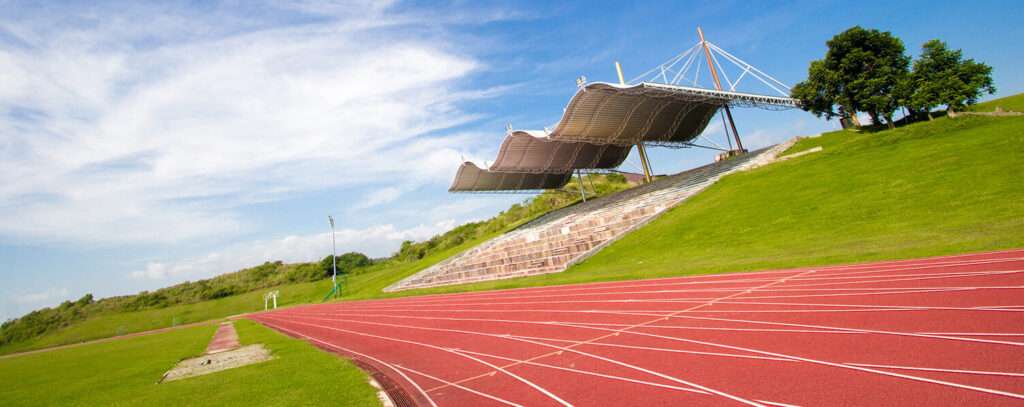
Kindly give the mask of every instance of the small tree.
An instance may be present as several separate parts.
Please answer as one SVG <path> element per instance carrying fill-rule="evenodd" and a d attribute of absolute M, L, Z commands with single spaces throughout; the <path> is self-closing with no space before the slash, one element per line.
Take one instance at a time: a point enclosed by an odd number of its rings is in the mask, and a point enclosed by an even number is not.
<path fill-rule="evenodd" d="M 802 108 L 819 116 L 849 118 L 859 125 L 856 119 L 856 112 L 867 112 L 875 123 L 880 123 L 883 116 L 893 128 L 892 114 L 899 106 L 900 99 L 897 90 L 900 81 L 906 78 L 910 60 L 904 53 L 904 47 L 901 41 L 890 33 L 856 26 L 835 36 L 827 42 L 828 49 L 824 59 L 810 63 L 807 80 L 796 85 L 791 93 L 793 97 L 801 100 Z"/>
<path fill-rule="evenodd" d="M 928 118 L 932 119 L 931 110 L 939 105 L 946 105 L 951 112 L 968 105 L 974 104 L 983 93 L 995 93 L 991 73 L 992 69 L 988 65 L 976 62 L 972 59 L 963 60 L 962 50 L 950 50 L 945 43 L 939 40 L 930 40 L 923 45 L 920 58 L 914 63 L 912 77 L 915 88 L 909 99 L 910 105 L 918 106 L 928 112 Z"/>
<path fill-rule="evenodd" d="M 364 254 L 357 252 L 349 252 L 337 257 L 337 271 L 339 275 L 348 273 L 359 267 L 364 267 L 372 264 L 372 261 Z M 320 263 L 325 276 L 331 276 L 333 273 L 333 255 L 327 255 Z"/>

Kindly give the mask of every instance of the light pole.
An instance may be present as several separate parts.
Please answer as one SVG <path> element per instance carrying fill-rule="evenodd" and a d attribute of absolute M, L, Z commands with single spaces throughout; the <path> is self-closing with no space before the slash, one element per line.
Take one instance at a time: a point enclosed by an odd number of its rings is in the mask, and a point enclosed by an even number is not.
<path fill-rule="evenodd" d="M 335 223 L 333 217 L 330 215 L 328 215 L 329 223 L 331 228 L 332 246 L 332 272 L 333 270 L 332 278 L 332 282 L 334 285 L 336 296 L 337 285 L 336 276 L 337 278 L 336 259 L 336 254 L 335 231 Z"/>

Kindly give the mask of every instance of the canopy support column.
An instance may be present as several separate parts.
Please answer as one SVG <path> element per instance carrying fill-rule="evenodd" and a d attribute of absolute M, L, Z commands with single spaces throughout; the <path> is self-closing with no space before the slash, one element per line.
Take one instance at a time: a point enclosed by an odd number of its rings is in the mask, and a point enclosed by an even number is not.
<path fill-rule="evenodd" d="M 723 91 L 715 65 L 701 27 L 698 26 L 697 29 L 701 44 L 704 50 L 709 70 L 710 70 L 715 84 L 716 90 Z M 736 143 L 736 148 L 741 153 L 745 151 L 734 122 L 730 108 L 727 103 L 723 107 L 729 126 Z"/>
<path fill-rule="evenodd" d="M 652 172 L 644 144 L 642 139 L 636 144 L 644 175 L 645 183 L 650 183 L 652 180 Z M 619 80 L 620 85 L 626 85 L 620 63 L 616 60 L 615 65 Z"/>
<path fill-rule="evenodd" d="M 579 169 L 576 170 L 576 171 L 578 179 L 578 188 L 581 196 L 582 202 L 586 202 L 586 194 L 583 185 L 583 179 L 581 173 Z"/>

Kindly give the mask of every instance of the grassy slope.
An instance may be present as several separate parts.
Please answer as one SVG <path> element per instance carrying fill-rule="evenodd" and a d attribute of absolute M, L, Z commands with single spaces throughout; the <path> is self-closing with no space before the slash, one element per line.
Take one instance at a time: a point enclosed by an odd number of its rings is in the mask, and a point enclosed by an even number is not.
<path fill-rule="evenodd" d="M 1024 94 L 1019 94 L 988 101 L 972 106 L 967 110 L 981 112 L 989 112 L 994 111 L 997 106 L 1007 110 L 1019 112 L 1024 112 Z"/>
<path fill-rule="evenodd" d="M 264 343 L 272 352 L 276 359 L 262 363 L 169 383 L 157 384 L 162 374 L 181 359 L 202 353 L 214 330 L 214 326 L 193 327 L 160 334 L 23 356 L 0 360 L 0 382 L 6 384 L 0 395 L 0 405 L 221 405 L 338 405 L 361 406 L 378 404 L 374 389 L 367 383 L 365 374 L 349 362 L 318 350 L 307 343 L 289 338 L 250 321 L 237 321 L 236 327 L 243 344 Z"/>
<path fill-rule="evenodd" d="M 110 314 L 92 317 L 56 332 L 21 342 L 0 347 L 0 355 L 103 338 L 123 334 L 150 330 L 214 319 L 237 314 L 262 310 L 264 290 L 203 302 L 134 312 Z M 496 236 L 527 221 L 523 220 L 500 232 L 485 235 L 452 248 L 435 253 L 417 261 L 388 263 L 373 266 L 350 277 L 344 294 L 345 299 L 362 299 L 381 296 L 382 288 L 438 262 Z M 283 306 L 319 302 L 330 289 L 330 279 L 315 282 L 285 285 L 273 288 L 280 291 L 278 306 Z"/>
<path fill-rule="evenodd" d="M 380 264 L 350 278 L 344 299 L 360 299 L 460 291 L 745 270 L 920 256 L 1024 246 L 1024 193 L 1019 182 L 1024 161 L 1021 156 L 1024 119 L 968 117 L 952 120 L 946 118 L 879 133 L 838 132 L 800 142 L 791 152 L 822 145 L 826 151 L 752 172 L 731 176 L 652 223 L 565 273 L 389 294 L 380 293 L 381 288 L 499 234 L 489 234 L 414 262 Z M 217 318 L 262 309 L 262 291 L 207 302 L 92 318 L 47 336 L 0 348 L 2 354 Z M 320 301 L 329 288 L 329 281 L 280 286 L 282 306 Z"/>
<path fill-rule="evenodd" d="M 946 118 L 879 133 L 837 132 L 799 142 L 793 152 L 822 145 L 825 151 L 729 177 L 564 273 L 425 290 L 419 292 L 446 292 L 727 272 L 927 256 L 1024 247 L 1024 136 L 1024 118 L 963 117 L 955 120 Z"/>

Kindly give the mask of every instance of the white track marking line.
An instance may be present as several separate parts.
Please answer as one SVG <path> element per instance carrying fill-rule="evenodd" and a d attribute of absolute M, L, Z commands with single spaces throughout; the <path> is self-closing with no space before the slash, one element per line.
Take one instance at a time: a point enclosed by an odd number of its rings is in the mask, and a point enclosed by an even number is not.
<path fill-rule="evenodd" d="M 549 391 L 522 377 L 514 374 L 503 368 L 464 353 L 461 350 L 452 348 L 452 351 L 456 353 L 470 358 L 488 366 L 497 371 L 505 373 L 528 385 L 538 391 L 546 395 L 552 399 L 567 407 L 571 407 L 572 405 Z"/>
<path fill-rule="evenodd" d="M 824 276 L 846 276 L 870 274 L 888 272 L 895 272 L 919 270 L 928 270 L 944 268 L 970 266 L 995 264 L 1000 263 L 1010 263 L 1024 260 L 1024 257 L 1016 257 L 1012 258 L 975 260 L 966 261 L 950 262 L 938 264 L 920 264 L 901 266 L 892 266 L 856 271 L 843 271 L 831 273 L 829 269 L 819 268 L 819 273 Z"/>
<path fill-rule="evenodd" d="M 318 319 L 337 321 L 345 321 L 345 319 L 334 319 L 330 317 L 351 317 L 414 319 L 431 321 L 440 320 L 503 323 L 537 324 L 546 325 L 555 323 L 564 324 L 605 326 L 623 327 L 630 324 L 618 323 L 582 322 L 568 321 L 546 321 L 476 318 L 441 317 L 376 314 L 342 314 L 304 313 L 303 315 L 322 316 Z M 653 325 L 646 325 L 645 327 L 653 328 L 674 329 L 706 330 L 762 332 L 809 333 L 842 334 L 861 334 L 858 332 L 853 332 L 830 330 L 786 329 L 748 328 L 712 327 L 692 326 Z M 643 316 L 661 316 L 661 314 L 635 314 Z"/>
<path fill-rule="evenodd" d="M 664 286 L 663 282 L 684 280 L 683 282 L 666 284 L 673 285 L 696 283 L 707 283 L 709 279 L 716 283 L 760 281 L 769 281 L 764 279 L 754 280 L 748 279 L 724 280 L 712 280 L 717 277 L 733 277 L 737 273 L 720 273 L 695 276 L 661 278 L 642 280 L 651 284 L 637 284 L 606 282 L 584 284 L 584 288 L 578 285 L 572 285 L 541 287 L 528 287 L 477 293 L 463 293 L 431 295 L 393 299 L 392 301 L 407 303 L 444 302 L 450 299 L 481 298 L 515 298 L 514 294 L 524 292 L 528 294 L 539 293 L 535 297 L 546 297 L 556 293 L 560 295 L 578 295 L 564 293 L 568 291 L 575 291 L 596 290 L 608 288 L 655 287 Z M 894 266 L 887 262 L 848 266 L 829 266 L 814 269 L 820 272 L 824 272 L 852 267 L 870 267 L 875 269 L 865 271 L 836 273 L 822 273 L 823 275 L 834 276 L 870 273 L 950 267 L 1012 262 L 1024 260 L 1024 256 L 1008 258 L 965 260 L 949 262 L 940 262 L 920 263 L 922 260 L 913 260 L 901 261 L 916 263 L 903 266 Z M 771 274 L 798 272 L 804 269 L 789 269 L 742 273 L 745 276 L 757 276 Z M 691 281 L 696 279 L 703 279 L 699 281 Z M 881 269 L 878 267 L 891 267 Z"/>
<path fill-rule="evenodd" d="M 784 287 L 787 288 L 817 287 L 840 284 L 870 284 L 891 282 L 914 281 L 940 279 L 947 279 L 969 277 L 979 277 L 979 275 L 967 274 L 955 275 L 935 277 L 902 278 L 892 279 L 851 282 L 841 282 L 819 283 L 811 284 L 791 285 Z M 1016 270 L 1012 271 L 1004 272 L 994 272 L 980 276 L 1020 273 L 1022 271 Z M 920 287 L 926 289 L 930 287 Z"/>
<path fill-rule="evenodd" d="M 433 399 L 414 381 L 394 366 L 375 357 L 352 350 L 324 341 L 318 339 L 275 324 L 260 320 L 259 322 L 267 325 L 279 330 L 289 332 L 295 335 L 344 352 L 367 358 L 389 368 L 397 373 L 421 393 L 433 407 L 438 407 Z"/>
<path fill-rule="evenodd" d="M 1024 399 L 1024 395 L 992 389 L 933 379 L 897 373 L 878 370 L 870 368 L 807 358 L 779 353 L 737 346 L 728 345 L 711 342 L 640 332 L 615 330 L 606 328 L 590 327 L 584 327 L 589 329 L 638 335 L 705 345 L 749 352 L 783 358 L 787 358 L 810 363 L 855 370 L 889 376 L 942 385 L 969 390 Z M 486 334 L 470 332 L 465 333 L 493 336 L 493 334 Z M 436 330 L 436 328 L 419 328 L 424 329 Z M 359 323 L 364 321 L 350 321 Z M 393 324 L 380 324 L 384 326 Z M 379 323 L 367 323 L 374 325 Z M 599 358 L 603 357 L 592 355 Z"/>
<path fill-rule="evenodd" d="M 855 328 L 838 327 L 818 325 L 764 321 L 741 319 L 734 319 L 710 317 L 686 316 L 679 315 L 674 318 L 682 318 L 731 322 L 774 325 L 821 329 L 830 329 L 857 332 L 889 335 L 902 336 L 918 337 L 934 339 L 955 340 L 961 341 L 1016 346 L 1024 346 L 1024 343 L 981 339 L 944 335 L 933 335 L 904 332 L 878 330 Z"/>
<path fill-rule="evenodd" d="M 624 333 L 665 339 L 706 345 L 756 353 L 778 357 L 789 358 L 800 361 L 834 367 L 855 370 L 883 375 L 936 384 L 944 385 L 952 387 L 1022 399 L 1024 399 L 1024 395 L 1020 394 L 944 381 L 873 369 L 869 368 L 819 360 L 750 348 L 697 340 L 674 337 L 633 331 L 628 331 Z M 610 329 L 593 327 L 592 329 L 610 331 Z"/>
<path fill-rule="evenodd" d="M 552 399 L 565 406 L 572 406 L 568 403 L 532 382 L 499 367 L 471 356 L 460 353 L 452 349 L 420 342 L 401 339 L 348 330 L 334 327 L 318 325 L 300 322 L 292 320 L 292 321 L 285 320 L 286 322 L 320 328 L 333 330 L 361 336 L 406 343 L 421 346 L 454 354 L 475 361 L 507 375 L 539 391 Z"/>
<path fill-rule="evenodd" d="M 481 356 L 504 360 L 518 364 L 522 364 L 561 370 L 600 377 L 656 387 L 701 394 L 710 395 L 710 393 L 701 390 L 670 385 L 656 383 L 612 375 L 605 374 L 594 372 L 535 362 L 515 359 L 501 356 L 484 353 L 463 350 L 463 352 L 474 354 Z M 793 405 L 761 400 L 754 400 L 762 403 L 777 406 L 783 406 L 800 407 Z M 771 358 L 771 359 L 790 362 L 798 362 L 792 360 L 780 358 Z"/>
<path fill-rule="evenodd" d="M 927 371 L 938 372 L 968 374 L 1005 376 L 1014 377 L 1024 377 L 1024 373 L 999 372 L 991 371 L 960 370 L 954 369 L 931 368 L 893 365 L 884 365 L 874 364 L 854 363 L 847 362 L 843 364 L 864 367 L 883 368 L 905 370 Z"/>
<path fill-rule="evenodd" d="M 995 308 L 983 307 L 961 307 L 939 306 L 922 306 L 900 305 L 884 305 L 862 304 L 840 304 L 818 303 L 782 302 L 769 302 L 747 301 L 743 300 L 732 300 L 721 303 L 724 304 L 759 305 L 778 305 L 801 306 L 836 307 L 851 307 L 884 309 L 894 309 L 934 310 L 971 311 L 985 310 L 1008 311 L 1024 311 L 1024 309 L 1008 309 L 1004 307 Z M 682 302 L 690 302 L 688 301 L 679 301 Z"/>
<path fill-rule="evenodd" d="M 1024 270 L 1016 269 L 1017 270 L 982 271 L 966 272 L 968 271 L 958 272 L 928 273 L 917 273 L 889 275 L 865 276 L 847 276 L 831 277 L 809 278 L 794 280 L 800 282 L 826 281 L 845 280 L 853 280 L 850 282 L 862 283 L 898 277 L 918 277 L 922 278 L 927 277 L 935 278 L 952 277 L 979 276 L 1011 274 L 1024 272 Z"/>
<path fill-rule="evenodd" d="M 639 346 L 597 342 L 586 342 L 574 340 L 536 337 L 510 334 L 511 337 L 528 339 L 545 341 L 562 342 L 599 346 L 652 351 L 689 354 L 693 354 L 711 356 L 717 356 L 748 359 L 771 360 L 785 362 L 795 362 L 789 359 L 760 356 L 725 353 L 686 350 L 663 348 Z"/>
<path fill-rule="evenodd" d="M 433 380 L 480 396 L 505 404 L 512 406 L 523 407 L 522 405 L 493 396 L 452 382 L 409 368 L 398 365 L 394 365 L 399 369 L 405 370 L 417 375 L 419 375 Z"/>
<path fill-rule="evenodd" d="M 921 293 L 994 289 L 1024 289 L 1024 286 L 976 286 L 954 287 L 917 287 L 913 288 L 899 287 L 832 288 L 801 288 L 809 285 L 802 285 L 795 288 L 783 287 L 775 287 L 756 290 L 763 292 L 786 292 L 790 291 L 805 292 L 846 291 L 873 291 L 865 293 L 854 292 L 850 293 L 824 294 L 806 294 L 787 296 L 759 296 L 746 298 L 796 298 L 807 297 L 877 295 L 909 293 Z M 695 289 L 673 290 L 635 291 L 608 293 L 565 294 L 561 296 L 636 295 L 643 295 L 671 293 L 720 292 L 735 292 L 741 290 L 737 288 L 729 289 Z M 403 302 L 397 304 L 375 305 L 360 303 L 353 303 L 345 304 L 346 308 L 351 309 L 382 310 L 419 305 L 415 303 Z M 493 305 L 498 303 L 492 302 L 472 303 L 451 301 L 437 304 L 422 304 L 423 306 L 482 305 Z M 627 299 L 618 300 L 589 300 L 593 302 L 639 301 L 649 300 L 654 301 L 663 300 L 657 298 L 651 299 L 645 298 Z M 685 297 L 679 299 L 704 300 L 710 300 L 714 297 L 693 297 L 689 298 Z M 530 302 L 507 302 L 502 304 L 518 305 Z M 550 296 L 539 296 L 536 298 L 550 298 Z M 822 285 L 833 285 L 831 284 L 815 284 L 814 287 Z M 571 301 L 558 301 L 562 302 L 573 302 Z M 583 302 L 588 300 L 579 300 Z"/>
<path fill-rule="evenodd" d="M 1024 289 L 1024 286 L 994 286 L 992 287 L 946 287 L 931 289 L 919 289 L 899 288 L 894 291 L 868 292 L 824 294 L 815 294 L 780 296 L 748 296 L 743 299 L 776 299 L 822 297 L 853 297 L 898 294 L 919 293 L 939 293 L 955 291 L 973 291 L 989 289 Z M 636 299 L 581 301 L 586 302 L 633 303 L 644 303 L 648 302 L 659 303 L 666 303 L 709 300 L 713 298 L 651 299 L 638 298 Z M 428 311 L 423 309 L 372 307 L 365 307 L 351 306 L 343 308 L 334 307 L 333 312 L 362 311 L 389 312 Z M 842 289 L 831 288 L 827 289 L 810 289 L 806 290 L 796 289 L 766 289 L 757 291 L 831 291 L 872 290 L 888 290 L 892 288 L 874 288 Z M 534 309 L 518 309 L 506 311 L 510 312 L 532 312 Z M 979 309 L 996 308 L 998 307 L 978 307 Z M 510 303 L 510 305 L 520 305 L 523 303 Z M 434 311 L 446 311 L 449 309 L 440 309 Z M 787 304 L 784 302 L 777 302 L 777 304 Z M 733 293 L 736 290 L 725 290 Z M 467 304 L 454 304 L 458 306 Z M 645 294 L 638 292 L 634 294 Z"/>
<path fill-rule="evenodd" d="M 971 336 L 1024 336 L 1024 333 L 984 333 L 962 332 L 916 332 L 920 334 L 933 335 L 947 335 L 956 336 L 960 335 Z"/>
<path fill-rule="evenodd" d="M 490 337 L 529 343 L 562 351 L 575 353 L 639 371 L 668 380 L 696 388 L 749 405 L 762 406 L 762 404 L 710 388 L 669 375 L 613 359 L 576 350 L 571 348 L 513 337 L 509 335 L 502 335 L 480 332 L 450 329 L 425 327 L 354 320 L 335 320 L 362 324 L 434 331 L 458 333 Z M 340 329 L 311 324 L 306 325 L 345 331 Z M 370 334 L 363 334 L 369 336 L 377 336 Z M 434 345 L 424 345 L 426 346 L 437 347 Z M 406 340 L 392 339 L 402 341 Z"/>
<path fill-rule="evenodd" d="M 1007 251 L 990 253 L 980 253 L 913 259 L 893 260 L 876 262 L 852 264 L 824 266 L 820 268 L 823 271 L 870 270 L 876 268 L 930 266 L 932 265 L 941 266 L 993 262 L 1000 262 L 1013 261 L 1024 259 L 1024 250 L 1011 250 Z M 1007 254 L 1013 257 L 985 257 L 994 254 Z M 972 257 L 972 256 L 981 258 L 971 259 L 961 259 L 964 257 Z"/>
<path fill-rule="evenodd" d="M 484 353 L 463 350 L 463 352 L 512 362 L 517 365 L 529 365 L 571 372 L 610 379 L 623 381 L 655 387 L 666 388 L 675 390 L 707 395 L 712 394 L 702 390 L 657 383 L 613 375 L 605 374 L 587 370 L 583 370 L 536 362 L 526 360 L 522 360 L 501 356 Z"/>
<path fill-rule="evenodd" d="M 672 277 L 642 280 L 650 284 L 635 284 L 616 282 L 605 282 L 571 285 L 540 287 L 528 287 L 477 293 L 465 293 L 443 294 L 393 299 L 400 302 L 419 303 L 424 299 L 444 301 L 451 298 L 455 299 L 505 297 L 510 293 L 537 293 L 539 297 L 548 296 L 558 293 L 558 295 L 576 295 L 565 293 L 574 291 L 601 290 L 612 288 L 655 287 L 692 283 L 697 278 L 702 283 L 710 279 L 716 283 L 752 281 L 748 279 L 726 280 L 712 280 L 717 277 L 734 277 L 737 273 L 720 273 L 696 276 Z M 830 271 L 857 267 L 861 268 L 896 267 L 891 269 L 869 270 L 869 272 L 880 272 L 947 267 L 982 264 L 1001 263 L 1024 260 L 1024 256 L 1010 258 L 985 259 L 924 263 L 919 259 L 842 266 L 828 266 L 813 268 L 823 274 L 832 275 L 839 275 L 843 273 L 826 273 Z M 755 276 L 803 271 L 803 269 L 787 269 L 741 273 L 745 276 Z M 985 255 L 983 254 L 956 255 L 947 258 Z M 897 266 L 892 264 L 904 262 L 915 263 L 902 266 Z M 927 260 L 940 260 L 948 257 L 938 257 Z M 608 294 L 603 292 L 596 295 Z M 670 281 L 673 283 L 663 284 Z"/>
<path fill-rule="evenodd" d="M 757 400 L 760 402 L 768 405 L 782 407 L 801 407 L 797 405 L 783 403 L 766 401 L 762 400 Z"/>

